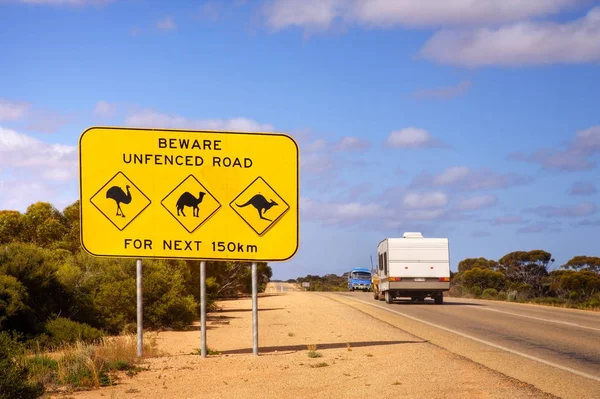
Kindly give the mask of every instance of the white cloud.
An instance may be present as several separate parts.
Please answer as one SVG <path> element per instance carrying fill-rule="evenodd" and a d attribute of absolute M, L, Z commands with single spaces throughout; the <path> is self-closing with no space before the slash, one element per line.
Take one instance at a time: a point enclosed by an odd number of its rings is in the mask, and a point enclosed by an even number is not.
<path fill-rule="evenodd" d="M 428 89 L 420 89 L 414 92 L 413 95 L 418 98 L 426 98 L 430 97 L 443 99 L 447 99 L 455 97 L 464 94 L 469 90 L 472 85 L 470 81 L 462 81 L 456 85 L 440 87 L 436 88 Z"/>
<path fill-rule="evenodd" d="M 572 144 L 573 148 L 577 149 L 585 153 L 589 153 L 600 152 L 600 125 L 596 125 L 587 129 L 576 132 L 575 137 Z M 599 10 L 599 22 L 599 31 L 600 29 L 600 7 Z"/>
<path fill-rule="evenodd" d="M 491 220 L 491 224 L 496 225 L 520 224 L 522 224 L 526 222 L 526 221 L 522 216 L 516 215 L 507 215 L 503 216 L 497 217 Z"/>
<path fill-rule="evenodd" d="M 569 194 L 575 196 L 586 196 L 595 194 L 598 192 L 596 187 L 593 183 L 579 182 L 574 182 L 568 191 Z"/>
<path fill-rule="evenodd" d="M 574 225 L 577 227 L 600 227 L 600 220 L 583 220 L 578 222 Z"/>
<path fill-rule="evenodd" d="M 495 65 L 507 66 L 542 65 L 553 63 L 578 63 L 600 61 L 600 6 L 592 9 L 581 19 L 565 23 L 543 22 L 521 22 L 496 28 L 480 28 L 472 30 L 442 30 L 429 39 L 420 52 L 422 56 L 440 63 L 473 67 Z M 519 1 L 519 3 L 529 3 L 529 1 Z"/>
<path fill-rule="evenodd" d="M 174 19 L 170 16 L 168 16 L 163 19 L 159 20 L 156 24 L 157 28 L 161 30 L 166 31 L 175 30 L 176 26 Z"/>
<path fill-rule="evenodd" d="M 323 139 L 319 139 L 310 143 L 304 147 L 307 152 L 317 152 L 326 150 L 328 145 L 327 141 Z"/>
<path fill-rule="evenodd" d="M 52 110 L 44 109 L 38 109 L 32 111 L 27 121 L 26 128 L 27 130 L 41 133 L 54 133 L 60 129 L 63 126 L 70 122 L 72 117 L 66 115 Z"/>
<path fill-rule="evenodd" d="M 535 208 L 527 209 L 524 211 L 537 214 L 543 217 L 552 218 L 560 217 L 561 218 L 573 218 L 585 216 L 589 216 L 596 213 L 597 207 L 593 202 L 584 202 L 579 204 L 571 206 L 539 206 Z"/>
<path fill-rule="evenodd" d="M 438 219 L 443 217 L 447 212 L 443 209 L 419 209 L 417 210 L 413 210 L 409 212 L 404 212 L 404 219 L 411 221 L 430 221 Z"/>
<path fill-rule="evenodd" d="M 370 147 L 370 143 L 368 141 L 360 139 L 361 138 L 347 136 L 339 140 L 333 147 L 333 151 L 355 151 L 364 152 Z"/>
<path fill-rule="evenodd" d="M 423 148 L 442 147 L 441 143 L 436 139 L 432 137 L 428 131 L 424 129 L 412 127 L 408 127 L 403 129 L 391 132 L 386 142 L 389 147 L 396 148 Z"/>
<path fill-rule="evenodd" d="M 506 23 L 550 15 L 581 3 L 581 0 L 503 0 L 429 0 L 425 2 L 420 0 L 273 0 L 268 2 L 265 8 L 267 25 L 276 30 L 292 26 L 323 30 L 328 28 L 338 20 L 343 24 L 359 24 L 369 27 L 423 27 L 483 25 Z"/>
<path fill-rule="evenodd" d="M 114 115 L 117 106 L 106 101 L 99 101 L 95 106 L 94 111 L 95 115 L 103 117 L 106 117 Z"/>
<path fill-rule="evenodd" d="M 540 221 L 542 222 L 537 222 L 525 227 L 518 229 L 517 232 L 522 234 L 525 233 L 535 233 L 552 232 L 556 233 L 562 231 L 562 224 L 559 222 L 548 222 Z"/>
<path fill-rule="evenodd" d="M 57 192 L 56 188 L 41 180 L 35 180 L 29 179 L 25 180 L 19 179 L 10 179 L 8 180 L 0 180 L 0 209 L 4 209 L 17 210 L 23 212 L 31 204 L 40 201 L 48 202 L 56 196 Z"/>
<path fill-rule="evenodd" d="M 15 121 L 23 118 L 26 114 L 30 107 L 30 104 L 25 102 L 11 101 L 4 99 L 0 99 L 0 121 Z"/>
<path fill-rule="evenodd" d="M 308 198 L 301 198 L 301 215 L 310 220 L 317 220 L 329 224 L 350 224 L 393 216 L 392 212 L 377 204 L 373 203 L 349 202 L 324 202 L 318 201 Z"/>
<path fill-rule="evenodd" d="M 471 172 L 469 168 L 462 166 L 453 166 L 448 168 L 440 174 L 434 177 L 433 182 L 434 185 L 451 185 L 460 181 L 468 177 Z"/>
<path fill-rule="evenodd" d="M 531 162 L 540 164 L 543 169 L 566 171 L 570 171 L 570 172 L 593 168 L 596 166 L 595 162 L 591 161 L 586 154 L 583 153 L 579 150 L 571 149 L 558 151 L 547 148 L 540 149 L 529 155 L 518 152 L 510 155 L 509 159 L 520 161 Z"/>
<path fill-rule="evenodd" d="M 600 153 L 600 125 L 596 125 L 584 130 L 578 131 L 565 148 L 559 150 L 547 148 L 538 149 L 531 154 L 526 154 L 519 152 L 509 155 L 509 159 L 520 161 L 530 162 L 539 164 L 543 169 L 572 172 L 594 168 L 596 167 L 596 163 L 592 158 L 595 154 Z"/>
<path fill-rule="evenodd" d="M 246 118 L 239 117 L 225 120 L 221 119 L 189 119 L 181 116 L 168 114 L 149 109 L 141 109 L 130 113 L 126 119 L 125 125 L 139 127 L 168 128 L 192 129 L 205 130 L 247 131 L 259 131 L 266 132 L 273 131 L 273 127 L 268 124 L 262 124 Z"/>
<path fill-rule="evenodd" d="M 527 184 L 531 182 L 532 178 L 514 173 L 501 174 L 487 168 L 483 168 L 476 170 L 462 166 L 452 166 L 437 175 L 423 174 L 416 177 L 411 184 L 413 187 L 450 187 L 456 189 L 472 191 L 480 190 L 501 189 Z"/>
<path fill-rule="evenodd" d="M 481 196 L 477 196 L 461 200 L 458 205 L 458 208 L 462 210 L 466 210 L 470 211 L 482 209 L 491 207 L 497 204 L 498 201 L 495 195 L 483 195 Z"/>
<path fill-rule="evenodd" d="M 405 229 L 408 223 L 413 226 L 415 222 L 428 223 L 435 221 L 443 221 L 461 219 L 463 215 L 450 215 L 444 207 L 448 201 L 444 194 L 440 195 L 436 193 L 420 194 L 410 193 L 405 197 L 407 202 L 396 205 L 383 205 L 376 201 L 360 201 L 356 200 L 344 201 L 321 201 L 309 198 L 301 198 L 301 216 L 307 220 L 318 221 L 326 225 L 353 226 L 359 226 L 372 229 L 391 228 L 395 229 L 404 226 Z M 425 203 L 416 203 L 420 201 L 425 201 Z"/>
<path fill-rule="evenodd" d="M 273 28 L 278 30 L 290 26 L 298 26 L 321 29 L 329 27 L 332 21 L 342 13 L 344 13 L 349 1 L 343 0 L 305 0 L 301 1 L 293 0 L 276 0 L 267 3 L 266 10 L 267 20 L 267 24 Z"/>
<path fill-rule="evenodd" d="M 331 170 L 334 166 L 334 162 L 332 158 L 328 154 L 324 153 L 309 153 L 300 157 L 300 166 L 303 171 L 316 175 L 321 175 Z"/>
<path fill-rule="evenodd" d="M 330 187 L 338 177 L 341 167 L 344 163 L 340 158 L 340 153 L 353 152 L 363 153 L 370 147 L 370 143 L 366 140 L 355 137 L 347 136 L 340 139 L 333 144 L 329 144 L 325 139 L 311 139 L 310 134 L 299 134 L 298 139 L 300 143 L 300 148 L 302 153 L 300 157 L 300 165 L 304 179 L 307 179 L 309 187 Z M 353 159 L 353 165 L 356 166 L 360 164 L 360 159 Z"/>
<path fill-rule="evenodd" d="M 411 209 L 418 209 L 441 208 L 445 206 L 448 202 L 448 194 L 441 192 L 427 192 L 425 193 L 409 192 L 404 197 L 402 202 L 405 207 Z"/>
<path fill-rule="evenodd" d="M 77 147 L 60 144 L 49 144 L 27 135 L 19 133 L 13 130 L 0 127 L 0 166 L 9 169 L 23 169 L 34 173 L 38 178 L 42 177 L 46 179 L 64 181 L 72 179 L 76 177 L 78 172 L 77 161 Z"/>

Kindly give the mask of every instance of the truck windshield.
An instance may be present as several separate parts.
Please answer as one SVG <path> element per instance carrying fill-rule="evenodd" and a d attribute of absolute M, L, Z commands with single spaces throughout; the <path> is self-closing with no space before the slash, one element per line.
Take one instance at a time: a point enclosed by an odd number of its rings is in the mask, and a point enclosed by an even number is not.
<path fill-rule="evenodd" d="M 359 272 L 355 272 L 351 274 L 353 279 L 364 280 L 370 280 L 371 278 L 371 277 L 370 273 Z"/>

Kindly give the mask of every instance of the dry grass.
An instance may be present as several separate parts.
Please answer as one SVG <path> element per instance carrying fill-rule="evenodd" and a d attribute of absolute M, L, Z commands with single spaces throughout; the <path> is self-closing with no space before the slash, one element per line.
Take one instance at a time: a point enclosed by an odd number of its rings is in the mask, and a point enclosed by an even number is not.
<path fill-rule="evenodd" d="M 133 334 L 111 337 L 104 337 L 99 344 L 89 344 L 82 342 L 65 345 L 50 356 L 44 355 L 37 355 L 27 361 L 36 365 L 32 370 L 32 379 L 44 383 L 49 390 L 53 390 L 60 386 L 65 386 L 71 389 L 97 388 L 101 386 L 113 385 L 118 379 L 118 372 L 126 372 L 131 375 L 141 370 L 138 365 L 141 359 L 137 357 L 137 337 Z M 156 343 L 156 337 L 144 337 L 143 358 L 160 356 Z"/>

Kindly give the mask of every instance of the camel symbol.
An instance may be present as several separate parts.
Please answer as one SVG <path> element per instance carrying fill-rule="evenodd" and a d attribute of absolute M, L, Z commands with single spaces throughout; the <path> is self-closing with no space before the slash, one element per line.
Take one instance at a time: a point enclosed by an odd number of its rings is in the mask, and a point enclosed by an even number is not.
<path fill-rule="evenodd" d="M 181 195 L 178 200 L 176 204 L 177 210 L 177 215 L 180 216 L 180 212 L 185 218 L 186 216 L 183 211 L 185 206 L 192 207 L 193 209 L 193 217 L 199 217 L 199 208 L 198 206 L 202 201 L 206 193 L 200 191 L 198 198 L 195 197 L 190 193 L 186 191 L 186 192 Z"/>
<path fill-rule="evenodd" d="M 113 199 L 116 203 L 117 207 L 117 211 L 116 216 L 120 216 L 124 218 L 125 216 L 122 211 L 120 205 L 121 203 L 125 204 L 129 204 L 131 202 L 132 198 L 129 188 L 131 187 L 127 184 L 126 187 L 127 195 L 119 186 L 113 186 L 107 190 L 106 194 L 106 198 Z"/>
<path fill-rule="evenodd" d="M 244 204 L 240 205 L 236 203 L 236 206 L 240 207 L 244 207 L 250 205 L 257 209 L 260 219 L 271 221 L 273 221 L 264 217 L 263 214 L 272 207 L 278 205 L 276 202 L 271 199 L 269 203 L 264 196 L 260 194 L 256 194 L 249 200 Z"/>

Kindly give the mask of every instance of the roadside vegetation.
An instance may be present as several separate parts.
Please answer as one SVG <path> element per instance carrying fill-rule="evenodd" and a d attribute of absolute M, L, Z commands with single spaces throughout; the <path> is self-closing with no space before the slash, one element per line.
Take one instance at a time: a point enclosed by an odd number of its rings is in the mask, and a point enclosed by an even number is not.
<path fill-rule="evenodd" d="M 6 210 L 0 212 L 0 399 L 18 397 L 24 398 L 39 397 L 45 390 L 66 387 L 73 389 L 89 388 L 113 383 L 115 375 L 138 370 L 135 345 L 136 315 L 136 269 L 134 260 L 92 257 L 81 249 L 79 238 L 79 201 L 60 211 L 46 201 L 31 204 L 24 213 Z M 177 260 L 144 260 L 143 267 L 144 326 L 146 330 L 187 329 L 199 316 L 199 262 Z M 250 262 L 207 262 L 207 311 L 216 310 L 215 301 L 220 298 L 241 296 L 251 294 L 251 279 Z M 258 264 L 259 291 L 263 291 L 272 274 L 271 268 L 264 262 Z M 151 356 L 156 353 L 149 348 L 144 354 Z"/>
<path fill-rule="evenodd" d="M 555 270 L 550 270 L 554 260 L 549 252 L 541 250 L 533 250 L 528 252 L 522 251 L 511 252 L 497 261 L 483 258 L 468 258 L 459 263 L 458 272 L 452 275 L 450 296 L 522 302 L 590 310 L 600 310 L 600 257 L 576 256 Z"/>
<path fill-rule="evenodd" d="M 306 282 L 310 283 L 309 287 L 305 289 L 308 291 L 348 291 L 348 280 L 346 276 L 338 276 L 335 274 L 327 274 L 322 277 L 315 275 L 308 275 L 305 277 L 299 277 L 296 279 L 290 279 L 285 282 L 292 283 L 296 283 L 301 286 L 302 282 Z"/>
<path fill-rule="evenodd" d="M 461 261 L 458 266 L 458 272 L 451 274 L 451 286 L 449 296 L 459 297 L 509 301 L 590 310 L 600 310 L 600 257 L 576 256 L 558 268 L 551 270 L 555 261 L 550 252 L 542 250 L 512 252 L 497 260 L 489 260 L 485 258 L 468 258 Z M 287 280 L 288 283 L 298 283 L 309 282 L 308 291 L 347 291 L 347 275 L 326 274 L 322 277 L 314 275 Z"/>

